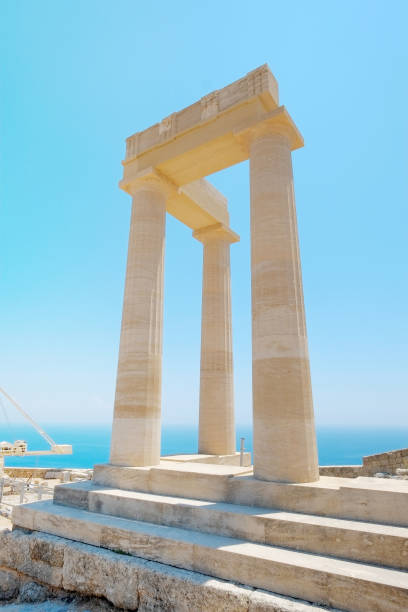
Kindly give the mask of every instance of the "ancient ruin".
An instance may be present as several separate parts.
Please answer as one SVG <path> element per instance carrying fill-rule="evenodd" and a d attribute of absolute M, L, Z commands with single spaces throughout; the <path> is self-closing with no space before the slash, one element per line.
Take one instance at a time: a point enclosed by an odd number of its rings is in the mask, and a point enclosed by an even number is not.
<path fill-rule="evenodd" d="M 93 480 L 56 486 L 53 500 L 14 507 L 13 532 L 0 536 L 0 565 L 54 587 L 104 597 L 121 608 L 192 610 L 308 610 L 320 604 L 349 612 L 400 611 L 408 609 L 408 481 L 365 477 L 319 476 L 291 159 L 291 152 L 303 146 L 303 139 L 285 107 L 279 105 L 278 84 L 266 64 L 237 81 L 128 138 L 121 187 L 133 197 L 110 459 L 109 464 L 95 466 Z M 193 237 L 203 243 L 203 278 L 199 447 L 196 455 L 160 457 L 164 250 L 166 212 L 173 215 L 193 230 Z M 229 245 L 239 239 L 230 227 L 227 201 L 204 177 L 249 158 L 250 167 L 253 399 L 253 468 L 247 452 L 243 461 L 235 447 Z"/>
<path fill-rule="evenodd" d="M 132 212 L 110 465 L 137 466 L 158 465 L 160 455 L 160 435 L 164 235 L 166 210 L 194 230 L 193 236 L 204 243 L 199 452 L 206 454 L 228 455 L 235 452 L 233 408 L 229 268 L 229 244 L 239 239 L 230 229 L 226 201 L 203 177 L 247 159 L 250 160 L 251 197 L 251 260 L 252 282 L 254 473 L 259 479 L 286 482 L 309 482 L 318 480 L 318 468 L 294 196 L 291 151 L 303 145 L 302 137 L 284 107 L 279 107 L 277 82 L 265 65 L 229 86 L 208 96 L 128 139 L 121 187 L 133 197 Z"/>

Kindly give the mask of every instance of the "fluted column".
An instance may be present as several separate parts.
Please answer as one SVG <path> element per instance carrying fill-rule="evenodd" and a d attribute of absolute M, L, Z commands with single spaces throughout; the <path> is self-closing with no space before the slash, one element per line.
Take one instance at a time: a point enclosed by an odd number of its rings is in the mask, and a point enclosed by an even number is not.
<path fill-rule="evenodd" d="M 253 363 L 254 476 L 261 479 L 295 483 L 315 481 L 319 479 L 311 386 L 298 241 L 291 158 L 291 144 L 287 126 L 273 124 L 253 134 L 249 145 L 251 190 L 251 250 Z"/>
<path fill-rule="evenodd" d="M 235 435 L 233 377 L 231 307 L 230 278 L 230 243 L 238 241 L 240 237 L 220 223 L 194 232 L 193 236 L 203 243 L 202 321 L 201 347 L 200 390 L 199 434 L 199 453 L 222 455 L 236 453 Z"/>
<path fill-rule="evenodd" d="M 132 189 L 133 197 L 122 321 L 113 424 L 110 463 L 116 465 L 141 466 L 158 464 L 160 460 L 161 418 L 162 337 L 163 303 L 163 274 L 165 239 L 166 191 L 158 178 L 139 182 Z"/>

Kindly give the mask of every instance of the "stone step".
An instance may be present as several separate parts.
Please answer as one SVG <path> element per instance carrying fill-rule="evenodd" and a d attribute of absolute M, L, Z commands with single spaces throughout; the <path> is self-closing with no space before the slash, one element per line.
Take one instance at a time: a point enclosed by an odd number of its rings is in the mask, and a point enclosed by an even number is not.
<path fill-rule="evenodd" d="M 190 462 L 181 463 L 162 460 L 158 466 L 136 467 L 115 466 L 107 464 L 95 465 L 93 479 L 96 484 L 110 486 L 127 490 L 132 490 L 184 497 L 207 499 L 213 501 L 226 501 L 230 482 L 233 477 L 252 474 L 252 466 L 236 466 Z"/>
<path fill-rule="evenodd" d="M 322 516 L 408 527 L 408 481 L 401 481 L 359 477 L 354 479 L 322 476 L 319 481 L 311 483 L 293 484 L 263 481 L 253 478 L 250 468 L 219 465 L 188 463 L 179 464 L 163 461 L 160 465 L 147 467 L 124 467 L 109 465 L 95 465 L 93 483 L 113 488 L 157 494 L 269 508 Z"/>
<path fill-rule="evenodd" d="M 195 531 L 109 516 L 58 505 L 45 501 L 15 507 L 13 511 L 14 526 L 30 530 L 39 531 L 146 559 L 232 581 L 351 612 L 399 612 L 408 609 L 408 573 L 401 571 L 290 550 L 268 545 L 248 542 L 241 539 L 206 534 Z"/>
<path fill-rule="evenodd" d="M 265 544 L 401 569 L 408 569 L 408 528 L 317 516 L 263 508 L 158 495 L 98 487 L 89 482 L 60 485 L 55 488 L 54 503 L 87 509 L 92 512 L 175 527 L 181 527 L 219 535 L 243 539 L 250 542 Z"/>

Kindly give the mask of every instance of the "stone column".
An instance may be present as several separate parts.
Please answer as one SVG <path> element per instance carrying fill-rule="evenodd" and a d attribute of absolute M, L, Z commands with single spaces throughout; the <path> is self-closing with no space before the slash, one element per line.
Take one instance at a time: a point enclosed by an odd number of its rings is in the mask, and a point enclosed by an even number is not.
<path fill-rule="evenodd" d="M 220 223 L 193 232 L 193 236 L 203 243 L 202 323 L 201 346 L 200 395 L 199 430 L 199 453 L 222 455 L 236 453 L 234 413 L 232 341 L 230 275 L 230 243 L 238 241 L 240 237 Z"/>
<path fill-rule="evenodd" d="M 112 436 L 110 463 L 114 465 L 142 466 L 159 464 L 160 458 L 161 422 L 162 331 L 163 307 L 163 273 L 165 238 L 166 192 L 159 179 L 142 180 L 130 189 L 133 197 L 120 344 Z"/>
<path fill-rule="evenodd" d="M 319 477 L 311 386 L 298 241 L 291 158 L 291 143 L 287 125 L 273 123 L 252 134 L 250 146 L 252 311 L 253 359 L 254 476 L 260 479 L 296 483 L 317 481 Z"/>

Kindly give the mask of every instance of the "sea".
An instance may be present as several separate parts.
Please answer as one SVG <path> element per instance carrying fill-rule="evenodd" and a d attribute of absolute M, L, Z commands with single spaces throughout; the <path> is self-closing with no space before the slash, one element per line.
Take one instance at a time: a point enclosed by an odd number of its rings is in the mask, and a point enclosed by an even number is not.
<path fill-rule="evenodd" d="M 320 465 L 357 465 L 362 463 L 362 456 L 404 448 L 408 447 L 408 427 L 391 428 L 381 427 L 349 427 L 319 426 L 317 430 L 319 461 Z M 45 424 L 42 428 L 59 444 L 72 444 L 74 454 L 65 456 L 59 455 L 32 457 L 6 457 L 5 466 L 77 468 L 91 468 L 95 464 L 108 462 L 109 456 L 111 424 Z M 197 427 L 189 426 L 164 425 L 162 429 L 162 454 L 197 453 L 198 432 Z M 30 450 L 47 450 L 47 444 L 32 427 L 21 423 L 17 424 L 8 423 L 5 425 L 0 422 L 0 440 L 13 441 L 17 439 L 25 439 Z M 240 445 L 240 439 L 244 438 L 245 450 L 252 451 L 252 430 L 250 426 L 237 426 L 237 450 Z"/>

